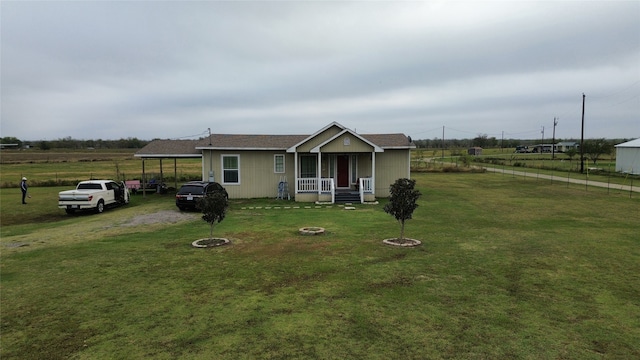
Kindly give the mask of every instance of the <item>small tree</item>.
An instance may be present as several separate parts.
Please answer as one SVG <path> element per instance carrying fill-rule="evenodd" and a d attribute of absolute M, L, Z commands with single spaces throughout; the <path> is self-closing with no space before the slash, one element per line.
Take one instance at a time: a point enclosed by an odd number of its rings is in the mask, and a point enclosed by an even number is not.
<path fill-rule="evenodd" d="M 417 201 L 421 194 L 418 190 L 415 189 L 415 180 L 404 178 L 402 178 L 395 181 L 395 183 L 391 185 L 389 202 L 384 207 L 385 212 L 395 217 L 401 224 L 400 241 L 404 241 L 404 233 L 405 221 L 412 218 L 412 213 L 418 206 Z"/>
<path fill-rule="evenodd" d="M 611 153 L 612 149 L 612 145 L 607 141 L 603 138 L 599 139 L 593 139 L 585 140 L 584 143 L 583 153 L 587 155 L 592 161 L 594 166 L 601 155 L 602 155 Z"/>
<path fill-rule="evenodd" d="M 569 158 L 570 166 L 571 169 L 572 160 L 577 154 L 578 156 L 578 151 L 575 147 L 571 147 L 565 151 L 565 155 Z"/>
<path fill-rule="evenodd" d="M 574 157 L 578 154 L 578 150 L 574 147 L 571 147 L 565 151 L 565 154 L 569 159 L 571 163 L 573 157 Z"/>
<path fill-rule="evenodd" d="M 225 218 L 228 205 L 228 200 L 226 195 L 222 192 L 213 192 L 208 194 L 199 200 L 198 204 L 203 214 L 202 219 L 210 224 L 210 239 L 213 239 L 213 229 L 216 222 L 219 223 Z"/>

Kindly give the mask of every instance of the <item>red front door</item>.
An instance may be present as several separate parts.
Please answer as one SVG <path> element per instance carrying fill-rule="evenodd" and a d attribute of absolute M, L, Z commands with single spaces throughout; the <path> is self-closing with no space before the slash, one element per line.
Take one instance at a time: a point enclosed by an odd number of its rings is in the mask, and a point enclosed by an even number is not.
<path fill-rule="evenodd" d="M 337 158 L 337 187 L 339 188 L 350 187 L 349 176 L 349 155 L 338 155 Z"/>

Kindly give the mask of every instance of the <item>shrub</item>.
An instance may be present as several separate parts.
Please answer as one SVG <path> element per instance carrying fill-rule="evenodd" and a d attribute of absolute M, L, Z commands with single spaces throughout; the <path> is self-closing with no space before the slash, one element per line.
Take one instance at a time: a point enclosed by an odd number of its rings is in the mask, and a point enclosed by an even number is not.
<path fill-rule="evenodd" d="M 229 205 L 227 197 L 223 192 L 212 192 L 214 193 L 209 193 L 199 200 L 199 206 L 203 214 L 202 219 L 210 224 L 210 239 L 212 239 L 213 228 L 216 222 L 219 223 L 225 218 L 227 209 Z"/>
<path fill-rule="evenodd" d="M 412 218 L 413 211 L 418 207 L 417 201 L 421 194 L 418 190 L 415 189 L 415 180 L 404 178 L 396 180 L 395 184 L 391 184 L 389 202 L 384 207 L 385 212 L 395 217 L 401 224 L 400 240 L 404 239 L 404 233 L 405 221 Z"/>

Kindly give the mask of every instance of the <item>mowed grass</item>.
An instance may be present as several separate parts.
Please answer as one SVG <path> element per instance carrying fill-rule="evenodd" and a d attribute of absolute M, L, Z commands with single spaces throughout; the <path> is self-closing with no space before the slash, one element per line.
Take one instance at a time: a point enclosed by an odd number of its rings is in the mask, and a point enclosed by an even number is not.
<path fill-rule="evenodd" d="M 407 221 L 406 236 L 424 241 L 419 248 L 397 248 L 383 245 L 381 240 L 399 235 L 399 224 L 378 205 L 358 205 L 352 212 L 339 207 L 284 209 L 297 203 L 255 200 L 263 209 L 251 209 L 253 201 L 233 201 L 227 218 L 214 228 L 214 235 L 230 238 L 233 245 L 210 249 L 193 249 L 190 242 L 208 235 L 208 225 L 197 216 L 180 222 L 130 225 L 135 216 L 175 210 L 171 196 L 136 196 L 129 207 L 111 210 L 99 215 L 59 216 L 57 209 L 33 211 L 39 219 L 49 214 L 54 221 L 32 221 L 30 212 L 10 197 L 16 189 L 2 189 L 2 219 L 6 212 L 22 211 L 25 222 L 2 227 L 1 298 L 2 358 L 93 359 L 115 358 L 194 359 L 343 359 L 516 358 L 621 359 L 640 357 L 640 200 L 606 194 L 606 190 L 577 189 L 495 174 L 424 174 L 413 175 L 423 195 L 412 220 Z M 296 234 L 301 226 L 326 227 L 326 235 L 311 237 Z M 281 208 L 264 209 L 270 203 Z"/>

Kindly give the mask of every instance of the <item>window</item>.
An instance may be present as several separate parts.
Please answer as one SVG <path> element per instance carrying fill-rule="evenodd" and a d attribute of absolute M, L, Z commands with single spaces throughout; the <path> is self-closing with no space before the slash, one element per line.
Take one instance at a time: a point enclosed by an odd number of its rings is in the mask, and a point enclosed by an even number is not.
<path fill-rule="evenodd" d="M 274 172 L 277 173 L 284 173 L 285 171 L 285 155 L 280 154 L 276 154 L 275 156 L 274 154 Z"/>
<path fill-rule="evenodd" d="M 302 155 L 300 158 L 300 178 L 313 178 L 317 177 L 316 173 L 317 169 L 316 160 L 317 162 L 317 156 L 309 155 Z"/>
<path fill-rule="evenodd" d="M 240 174 L 239 159 L 239 155 L 222 155 L 222 168 L 223 178 L 222 182 L 225 184 L 240 184 Z"/>

